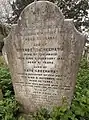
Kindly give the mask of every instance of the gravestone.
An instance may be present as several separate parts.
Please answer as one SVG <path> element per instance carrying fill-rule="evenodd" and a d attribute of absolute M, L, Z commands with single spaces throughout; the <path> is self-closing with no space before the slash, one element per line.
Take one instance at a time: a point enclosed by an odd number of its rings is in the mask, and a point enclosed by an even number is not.
<path fill-rule="evenodd" d="M 69 105 L 70 105 L 72 99 L 76 81 L 76 77 L 80 60 L 83 49 L 85 38 L 82 34 L 77 31 L 74 26 L 72 20 L 63 19 L 65 18 L 57 6 L 50 2 L 46 1 L 37 1 L 39 2 L 34 2 L 26 7 L 21 14 L 18 21 L 17 25 L 12 26 L 12 28 L 11 32 L 8 37 L 4 40 L 5 44 L 4 49 L 6 52 L 8 60 L 9 67 L 11 72 L 12 80 L 14 88 L 16 99 L 22 104 L 26 112 L 34 111 L 39 108 L 42 107 L 49 109 L 53 108 L 54 106 L 58 106 L 62 105 L 63 99 L 66 99 Z"/>

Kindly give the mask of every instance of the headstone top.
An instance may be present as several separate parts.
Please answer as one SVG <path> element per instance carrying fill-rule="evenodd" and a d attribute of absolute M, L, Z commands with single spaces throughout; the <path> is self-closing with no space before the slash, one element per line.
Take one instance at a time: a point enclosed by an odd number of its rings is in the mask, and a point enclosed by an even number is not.
<path fill-rule="evenodd" d="M 64 17 L 62 13 L 56 5 L 48 1 L 36 1 L 38 2 L 34 2 L 27 6 L 22 12 L 19 18 L 18 25 L 20 21 L 22 24 L 23 22 L 23 21 L 28 19 L 29 20 L 28 18 L 31 14 L 32 18 L 31 20 L 31 17 L 29 22 L 32 22 L 33 25 L 35 21 L 36 22 L 44 21 L 45 22 L 46 20 L 50 20 L 54 18 L 58 20 L 60 20 L 60 22 L 64 20 Z"/>

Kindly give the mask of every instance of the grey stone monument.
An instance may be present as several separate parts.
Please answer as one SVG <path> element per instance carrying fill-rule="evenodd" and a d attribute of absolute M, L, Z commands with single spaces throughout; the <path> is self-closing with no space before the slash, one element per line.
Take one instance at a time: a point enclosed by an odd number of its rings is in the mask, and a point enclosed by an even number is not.
<path fill-rule="evenodd" d="M 17 25 L 13 25 L 11 32 L 8 37 L 4 40 L 5 44 L 5 46 L 4 46 L 8 60 L 9 67 L 11 72 L 12 80 L 14 88 L 16 98 L 24 107 L 25 111 L 30 112 L 30 111 L 34 111 L 39 108 L 42 107 L 49 109 L 53 108 L 55 106 L 60 106 L 62 103 L 64 98 L 65 98 L 70 106 L 72 99 L 76 81 L 76 77 L 78 69 L 78 64 L 79 64 L 83 49 L 85 38 L 82 34 L 77 31 L 74 26 L 72 20 L 70 20 L 64 19 L 64 16 L 56 5 L 50 2 L 46 1 L 37 1 L 39 2 L 34 2 L 26 7 L 21 14 L 18 21 Z"/>

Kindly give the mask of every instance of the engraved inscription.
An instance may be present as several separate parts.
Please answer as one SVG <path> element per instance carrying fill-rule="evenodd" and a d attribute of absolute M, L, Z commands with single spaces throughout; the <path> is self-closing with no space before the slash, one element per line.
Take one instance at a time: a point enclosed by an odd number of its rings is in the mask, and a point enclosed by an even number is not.
<path fill-rule="evenodd" d="M 50 47 L 49 43 L 53 41 L 53 44 L 56 38 L 57 40 L 58 35 L 56 34 L 60 34 L 60 29 L 55 27 L 56 28 L 44 29 L 42 30 L 44 31 L 37 30 L 39 29 L 35 30 L 32 34 L 28 29 L 29 36 L 28 37 L 27 33 L 23 36 L 21 36 L 21 40 L 25 42 L 24 43 L 26 42 L 26 46 L 25 44 L 24 47 L 19 49 L 18 47 L 17 50 L 18 52 L 22 52 L 23 54 L 22 56 L 18 56 L 18 60 L 19 59 L 24 61 L 24 72 L 22 73 L 17 73 L 22 79 L 26 79 L 25 83 L 25 87 L 29 86 L 29 89 L 32 89 L 33 87 L 33 91 L 30 91 L 30 94 L 28 92 L 28 96 L 31 95 L 29 94 L 36 95 L 40 97 L 40 98 L 44 95 L 46 95 L 45 98 L 46 101 L 48 98 L 48 96 L 55 96 L 54 98 L 58 96 L 59 92 L 58 90 L 59 88 L 63 89 L 61 85 L 61 81 L 63 76 L 59 71 L 61 68 L 62 66 L 61 62 L 64 60 L 62 53 L 63 55 L 63 49 L 64 45 L 63 43 L 59 44 L 61 45 Z M 29 47 L 29 41 L 32 41 L 33 43 L 32 47 Z M 60 62 L 60 66 L 55 65 L 57 64 L 56 63 Z M 39 102 L 39 99 L 38 101 L 35 102 Z M 48 46 L 48 47 L 45 46 L 49 45 Z M 58 66 L 59 68 L 59 70 L 58 70 Z M 47 42 L 48 39 L 48 44 Z M 44 36 L 41 36 L 42 35 Z M 42 100 L 43 102 L 43 99 Z"/>

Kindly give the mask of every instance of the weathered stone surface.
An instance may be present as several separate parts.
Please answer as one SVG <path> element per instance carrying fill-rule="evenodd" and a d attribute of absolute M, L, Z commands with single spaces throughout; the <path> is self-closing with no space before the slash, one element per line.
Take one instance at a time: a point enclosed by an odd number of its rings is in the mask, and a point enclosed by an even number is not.
<path fill-rule="evenodd" d="M 65 97 L 70 105 L 72 99 L 75 85 L 77 72 L 78 70 L 78 66 L 83 48 L 84 44 L 85 37 L 80 34 L 75 28 L 73 24 L 72 20 L 65 20 L 64 17 L 60 11 L 58 7 L 51 3 L 46 1 L 38 1 L 40 2 L 35 2 L 26 7 L 19 18 L 18 23 L 17 25 L 13 26 L 11 32 L 5 41 L 5 47 L 8 59 L 10 70 L 12 75 L 12 79 L 15 92 L 16 99 L 23 105 L 26 111 L 33 111 L 41 107 L 45 107 L 49 109 L 57 105 L 57 106 L 62 104 L 62 101 Z"/>
<path fill-rule="evenodd" d="M 7 54 L 5 48 L 6 47 L 3 47 L 2 52 L 3 57 L 6 64 L 8 65 L 8 61 Z"/>

